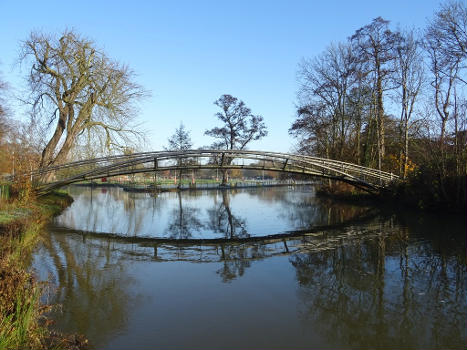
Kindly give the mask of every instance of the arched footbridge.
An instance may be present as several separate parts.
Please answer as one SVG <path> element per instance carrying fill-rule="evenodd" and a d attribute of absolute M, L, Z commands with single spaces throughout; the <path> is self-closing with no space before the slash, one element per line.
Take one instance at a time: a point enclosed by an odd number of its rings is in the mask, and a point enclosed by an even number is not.
<path fill-rule="evenodd" d="M 354 164 L 330 159 L 285 153 L 245 150 L 187 150 L 183 151 L 167 151 L 138 153 L 83 160 L 40 169 L 27 174 L 35 180 L 36 188 L 39 193 L 44 193 L 73 183 L 130 174 L 158 172 L 168 170 L 227 169 L 243 169 L 264 170 L 326 178 L 345 182 L 370 192 L 378 191 L 388 186 L 388 184 L 399 179 L 396 175 L 383 171 Z M 47 182 L 43 179 L 52 179 Z"/>

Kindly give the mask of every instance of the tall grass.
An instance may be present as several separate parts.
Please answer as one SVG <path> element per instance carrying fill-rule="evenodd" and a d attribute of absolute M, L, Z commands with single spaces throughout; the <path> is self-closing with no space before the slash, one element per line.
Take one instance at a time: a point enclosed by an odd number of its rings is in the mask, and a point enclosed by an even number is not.
<path fill-rule="evenodd" d="M 43 290 L 27 269 L 30 254 L 38 239 L 38 233 L 41 227 L 31 219 L 22 218 L 9 222 L 3 229 L 0 239 L 1 244 L 0 253 L 0 349 L 42 349 L 42 337 L 46 330 L 40 326 L 41 313 L 45 309 L 41 306 L 40 299 Z"/>
<path fill-rule="evenodd" d="M 40 300 L 41 290 L 37 285 L 33 285 L 30 289 L 18 291 L 14 300 L 14 309 L 7 313 L 6 317 L 4 316 L 0 322 L 0 349 L 25 349 L 42 348 L 41 339 L 46 330 L 39 326 L 38 321 L 40 314 Z"/>
<path fill-rule="evenodd" d="M 37 243 L 40 231 L 49 218 L 58 213 L 65 207 L 71 203 L 71 198 L 64 193 L 58 193 L 41 198 L 38 202 L 29 198 L 27 202 L 21 201 L 14 201 L 0 204 L 0 218 L 4 218 L 0 223 L 0 350 L 7 349 L 46 349 L 55 348 L 59 349 L 84 348 L 87 340 L 63 336 L 49 330 L 43 317 L 48 307 L 41 305 L 40 298 L 43 292 L 43 286 L 37 282 L 32 274 L 28 272 L 29 263 L 32 250 Z"/>

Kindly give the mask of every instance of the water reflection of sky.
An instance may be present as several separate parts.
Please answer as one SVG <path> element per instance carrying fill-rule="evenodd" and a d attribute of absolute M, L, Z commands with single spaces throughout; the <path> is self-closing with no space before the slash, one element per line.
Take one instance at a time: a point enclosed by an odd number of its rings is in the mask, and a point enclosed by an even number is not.
<path fill-rule="evenodd" d="M 177 238 L 222 238 L 262 236 L 296 230 L 308 229 L 317 226 L 337 223 L 353 215 L 349 210 L 356 210 L 336 205 L 332 208 L 322 204 L 314 195 L 313 189 L 308 187 L 264 189 L 255 189 L 232 191 L 165 192 L 155 197 L 145 193 L 129 193 L 117 188 L 101 188 L 93 189 L 71 187 L 74 203 L 55 219 L 55 225 L 81 231 L 112 233 L 127 236 Z"/>

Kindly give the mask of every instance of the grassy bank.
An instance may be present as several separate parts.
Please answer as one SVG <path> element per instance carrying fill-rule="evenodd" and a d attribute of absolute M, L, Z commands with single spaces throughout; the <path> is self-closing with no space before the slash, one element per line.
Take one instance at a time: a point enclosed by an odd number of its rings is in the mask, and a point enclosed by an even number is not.
<path fill-rule="evenodd" d="M 86 345 L 86 341 L 77 336 L 64 336 L 51 331 L 48 326 L 49 322 L 44 316 L 50 307 L 40 304 L 40 298 L 46 286 L 38 282 L 28 270 L 30 263 L 31 252 L 40 238 L 39 234 L 46 223 L 55 215 L 59 213 L 72 202 L 72 198 L 63 192 L 55 192 L 39 199 L 15 200 L 0 203 L 0 349 L 81 349 Z"/>

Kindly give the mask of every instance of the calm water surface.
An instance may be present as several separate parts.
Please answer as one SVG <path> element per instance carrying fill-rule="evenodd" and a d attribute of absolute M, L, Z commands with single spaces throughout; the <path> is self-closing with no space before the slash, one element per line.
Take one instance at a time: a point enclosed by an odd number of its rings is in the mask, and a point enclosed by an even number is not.
<path fill-rule="evenodd" d="M 194 348 L 212 349 L 333 348 L 441 348 L 465 349 L 467 342 L 467 282 L 465 225 L 463 219 L 411 213 L 380 212 L 372 208 L 346 205 L 316 199 L 313 188 L 308 187 L 164 193 L 155 198 L 147 194 L 128 193 L 118 188 L 101 188 L 95 189 L 70 187 L 75 202 L 54 221 L 34 255 L 32 263 L 40 278 L 50 280 L 54 287 L 47 302 L 61 304 L 52 314 L 60 331 L 85 334 L 96 349 L 171 349 Z"/>

